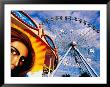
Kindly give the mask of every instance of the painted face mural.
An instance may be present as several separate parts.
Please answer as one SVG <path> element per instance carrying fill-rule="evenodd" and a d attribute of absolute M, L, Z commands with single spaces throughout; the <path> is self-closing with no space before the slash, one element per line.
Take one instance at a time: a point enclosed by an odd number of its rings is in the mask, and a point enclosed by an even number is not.
<path fill-rule="evenodd" d="M 34 54 L 35 54 L 33 50 L 32 45 L 28 37 L 26 36 L 28 35 L 26 35 L 20 31 L 15 28 L 11 28 L 11 48 L 10 46 L 11 50 L 11 66 L 12 76 L 20 76 L 25 75 L 28 70 L 30 70 L 34 62 Z"/>
<path fill-rule="evenodd" d="M 41 76 L 39 77 L 45 76 L 52 72 L 56 67 L 58 63 L 58 56 L 55 45 L 54 45 L 53 41 L 49 36 L 44 33 L 44 31 L 41 26 L 36 23 L 25 13 L 21 11 L 12 11 L 11 14 L 11 75 L 16 77 L 23 76 L 34 76 L 32 75 Z M 27 20 L 27 22 L 23 22 Z M 40 75 L 39 73 L 40 71 Z"/>
<path fill-rule="evenodd" d="M 28 54 L 28 48 L 25 46 L 26 45 L 19 41 L 15 41 L 11 43 L 11 68 L 12 70 L 18 66 L 18 63 L 21 67 L 23 64 L 23 63 L 25 60 Z"/>

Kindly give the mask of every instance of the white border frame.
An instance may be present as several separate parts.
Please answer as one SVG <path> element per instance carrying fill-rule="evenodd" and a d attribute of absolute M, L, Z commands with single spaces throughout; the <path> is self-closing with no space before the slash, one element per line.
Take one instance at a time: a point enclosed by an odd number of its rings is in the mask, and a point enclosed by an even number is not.
<path fill-rule="evenodd" d="M 81 5 L 77 4 L 52 4 L 54 5 L 46 4 L 28 4 L 30 5 L 24 4 L 5 4 L 4 9 L 4 28 L 5 35 L 4 33 L 5 41 L 4 39 L 5 43 L 4 48 L 5 48 L 4 57 L 5 57 L 4 62 L 5 67 L 4 72 L 4 77 L 5 81 L 3 81 L 7 84 L 39 84 L 106 84 L 107 82 L 107 50 L 106 52 L 107 46 L 107 35 L 106 30 L 107 32 L 106 20 L 107 22 L 106 13 L 107 13 L 106 10 L 107 5 L 105 4 L 85 4 Z M 11 10 L 100 10 L 100 48 L 100 77 L 68 77 L 70 78 L 64 77 L 63 78 L 61 77 L 29 77 L 10 77 L 10 36 L 11 36 L 10 32 L 11 24 L 10 22 L 11 18 L 10 14 Z"/>

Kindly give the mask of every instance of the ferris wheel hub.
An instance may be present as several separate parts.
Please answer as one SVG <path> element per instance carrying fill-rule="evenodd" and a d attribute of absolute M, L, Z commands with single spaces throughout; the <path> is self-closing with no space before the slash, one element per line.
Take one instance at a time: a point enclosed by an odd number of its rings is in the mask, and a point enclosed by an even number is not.
<path fill-rule="evenodd" d="M 77 46 L 77 43 L 74 41 L 70 43 L 70 46 L 74 47 L 73 48 Z"/>

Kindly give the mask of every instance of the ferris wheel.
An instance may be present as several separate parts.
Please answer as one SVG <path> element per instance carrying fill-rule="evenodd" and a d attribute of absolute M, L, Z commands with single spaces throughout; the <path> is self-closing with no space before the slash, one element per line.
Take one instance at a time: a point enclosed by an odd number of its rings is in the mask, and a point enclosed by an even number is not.
<path fill-rule="evenodd" d="M 66 78 L 66 76 L 79 77 L 84 77 L 82 76 L 89 77 L 97 77 L 100 75 L 98 71 L 100 71 L 99 63 L 100 57 L 100 49 L 99 51 L 100 45 L 99 47 L 100 41 L 100 31 L 99 27 L 95 27 L 98 25 L 95 26 L 95 23 L 93 24 L 86 20 L 81 17 L 76 17 L 73 13 L 77 14 L 77 11 L 73 12 L 68 16 L 53 16 L 46 18 L 45 19 L 42 24 L 43 24 L 44 29 L 45 29 L 51 33 L 52 33 L 54 40 L 55 45 L 59 48 L 58 49 L 60 61 L 57 67 L 53 72 L 53 73 L 50 75 L 54 77 L 63 76 L 65 75 Z M 48 20 L 47 22 L 45 21 Z"/>

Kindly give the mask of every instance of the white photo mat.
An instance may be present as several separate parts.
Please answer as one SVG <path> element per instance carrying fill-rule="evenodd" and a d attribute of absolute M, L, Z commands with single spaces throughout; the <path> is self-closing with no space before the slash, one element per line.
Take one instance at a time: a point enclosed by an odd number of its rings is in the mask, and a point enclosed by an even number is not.
<path fill-rule="evenodd" d="M 107 82 L 107 31 L 107 26 L 106 9 L 107 5 L 105 4 L 85 4 L 81 5 L 77 4 L 52 4 L 54 5 L 48 4 L 28 4 L 30 5 L 22 4 L 5 4 L 4 7 L 4 30 L 5 34 L 4 39 L 5 43 L 4 48 L 5 48 L 4 57 L 4 67 L 5 65 L 4 74 L 5 84 L 37 84 L 106 84 Z M 11 18 L 10 14 L 11 10 L 99 10 L 100 12 L 100 77 L 11 77 L 10 74 L 11 74 L 10 69 L 10 44 L 11 32 L 10 34 L 11 26 Z"/>

